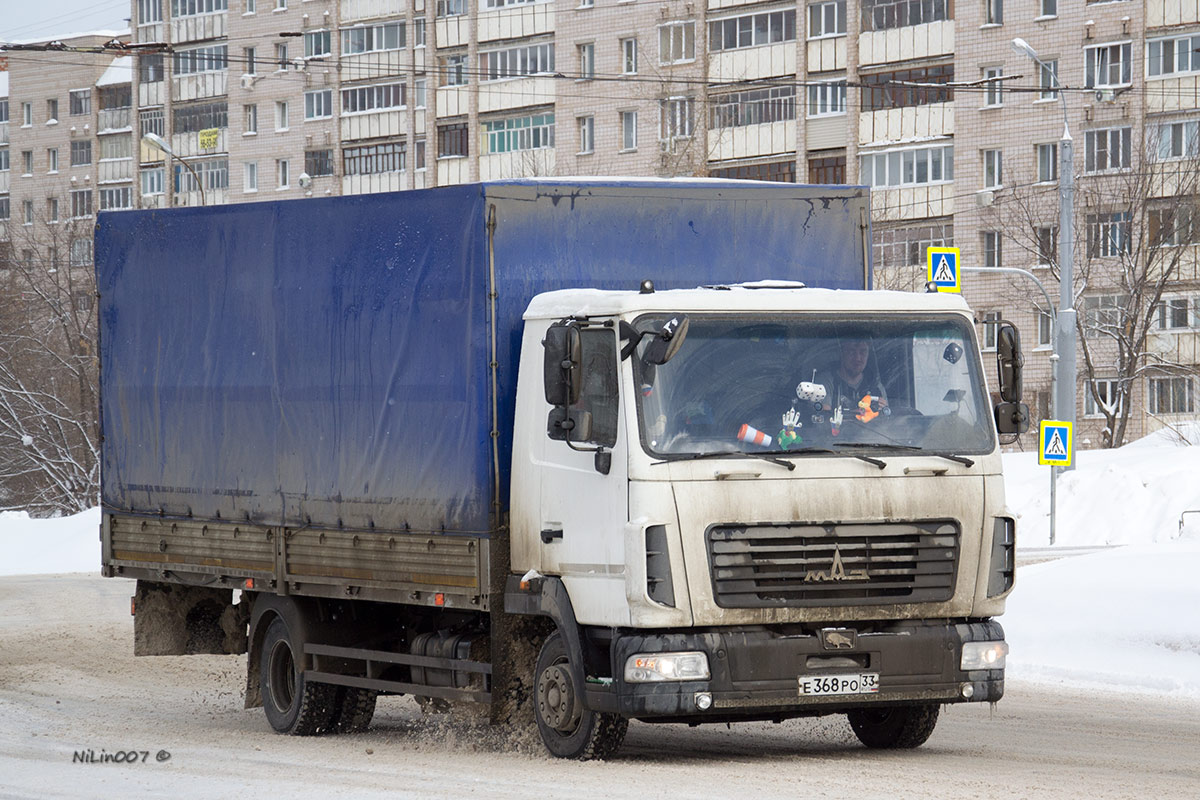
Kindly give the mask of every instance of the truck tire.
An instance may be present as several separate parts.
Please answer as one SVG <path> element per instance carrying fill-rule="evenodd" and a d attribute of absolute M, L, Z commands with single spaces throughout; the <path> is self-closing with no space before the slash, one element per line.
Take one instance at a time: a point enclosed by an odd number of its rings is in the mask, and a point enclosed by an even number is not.
<path fill-rule="evenodd" d="M 913 705 L 878 709 L 864 709 L 848 712 L 847 716 L 851 727 L 857 737 L 865 746 L 875 749 L 909 749 L 918 747 L 926 742 L 935 728 L 939 713 L 939 705 Z"/>
<path fill-rule="evenodd" d="M 264 636 L 260 664 L 260 679 L 264 711 L 271 726 L 278 733 L 297 735 L 314 735 L 331 732 L 333 715 L 337 710 L 337 687 L 329 684 L 308 683 L 295 657 L 303 645 L 291 639 L 287 625 L 282 618 L 277 617 L 270 623 Z"/>
<path fill-rule="evenodd" d="M 338 733 L 361 733 L 367 730 L 375 712 L 378 693 L 372 690 L 352 687 L 338 687 L 334 713 L 331 722 L 332 729 Z"/>
<path fill-rule="evenodd" d="M 556 757 L 583 760 L 604 759 L 616 751 L 625 737 L 628 727 L 628 720 L 617 715 L 591 711 L 583 707 L 583 689 L 574 678 L 567 646 L 561 635 L 555 631 L 543 644 L 536 666 L 535 699 L 535 718 L 543 742 L 549 752 Z"/>

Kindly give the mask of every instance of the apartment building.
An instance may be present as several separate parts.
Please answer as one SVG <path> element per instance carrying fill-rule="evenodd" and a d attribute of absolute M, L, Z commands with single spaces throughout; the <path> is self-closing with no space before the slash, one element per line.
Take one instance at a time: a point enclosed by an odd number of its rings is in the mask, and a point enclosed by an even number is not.
<path fill-rule="evenodd" d="M 1115 328 L 1122 296 L 1121 255 L 1128 255 L 1138 226 L 1186 255 L 1174 260 L 1171 286 L 1150 313 L 1149 360 L 1176 365 L 1167 371 L 1120 369 L 1121 350 L 1113 336 L 1082 337 L 1079 362 L 1094 364 L 1096 393 L 1080 378 L 1077 442 L 1099 445 L 1108 420 L 1099 413 L 1124 385 L 1134 412 L 1126 438 L 1196 414 L 1190 365 L 1199 364 L 1200 292 L 1196 285 L 1190 219 L 1169 196 L 1195 194 L 1176 168 L 1200 151 L 1200 14 L 1179 0 L 982 0 L 957 6 L 950 0 L 131 0 L 133 59 L 99 59 L 88 76 L 53 78 L 65 104 L 84 86 L 93 91 L 94 170 L 72 172 L 75 181 L 91 180 L 97 208 L 154 207 L 404 190 L 479 180 L 546 175 L 694 175 L 871 186 L 877 285 L 919 290 L 928 246 L 958 245 L 968 266 L 1019 266 L 1037 274 L 1057 304 L 1057 160 L 1065 107 L 1075 146 L 1080 316 L 1095 329 Z M 964 292 L 978 314 L 984 347 L 994 347 L 994 319 L 1013 319 L 1026 334 L 1028 396 L 1037 418 L 1050 417 L 1051 314 L 1031 282 L 970 274 Z M 24 145 L 39 160 L 10 214 L 48 213 L 43 162 L 54 147 L 49 138 Z M 49 71 L 33 82 L 13 71 L 13 115 L 47 100 Z M 1046 64 L 1042 68 L 1010 46 L 1018 35 L 1028 41 Z M 1141 215 L 1120 198 L 1137 192 L 1152 198 Z M 149 132 L 162 137 L 176 158 L 138 140 Z M 1160 176 L 1151 187 L 1134 185 L 1148 171 Z"/>

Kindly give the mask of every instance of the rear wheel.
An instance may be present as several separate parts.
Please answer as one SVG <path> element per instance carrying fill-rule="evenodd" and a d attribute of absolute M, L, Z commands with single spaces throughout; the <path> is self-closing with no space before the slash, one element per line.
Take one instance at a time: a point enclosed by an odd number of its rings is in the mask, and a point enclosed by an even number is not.
<path fill-rule="evenodd" d="M 535 716 L 540 735 L 548 751 L 556 757 L 585 760 L 606 758 L 618 749 L 627 731 L 629 721 L 616 715 L 596 712 L 583 708 L 583 689 L 574 678 L 566 643 L 557 631 L 548 638 L 541 649 L 536 668 L 535 703 Z"/>
<path fill-rule="evenodd" d="M 300 668 L 297 655 L 302 652 L 302 643 L 292 638 L 284 620 L 278 617 L 269 624 L 263 642 L 260 677 L 264 710 L 270 724 L 276 732 L 295 735 L 313 735 L 330 732 L 334 715 L 337 710 L 337 687 L 327 684 L 309 683 Z"/>
<path fill-rule="evenodd" d="M 331 723 L 333 730 L 339 733 L 360 733 L 367 730 L 374 715 L 378 693 L 372 690 L 352 687 L 337 687 L 335 710 Z"/>
<path fill-rule="evenodd" d="M 849 712 L 847 716 L 852 729 L 861 742 L 869 748 L 880 749 L 909 749 L 918 747 L 926 742 L 935 728 L 939 712 L 939 705 L 914 705 L 898 707 L 875 709 L 863 709 Z"/>

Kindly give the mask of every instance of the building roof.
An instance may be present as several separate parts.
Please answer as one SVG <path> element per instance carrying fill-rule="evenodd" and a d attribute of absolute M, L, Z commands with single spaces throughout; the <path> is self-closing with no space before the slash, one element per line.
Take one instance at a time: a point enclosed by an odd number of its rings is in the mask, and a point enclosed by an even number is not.
<path fill-rule="evenodd" d="M 132 83 L 132 76 L 133 56 L 121 56 L 115 58 L 96 83 L 97 87 L 128 84 Z"/>

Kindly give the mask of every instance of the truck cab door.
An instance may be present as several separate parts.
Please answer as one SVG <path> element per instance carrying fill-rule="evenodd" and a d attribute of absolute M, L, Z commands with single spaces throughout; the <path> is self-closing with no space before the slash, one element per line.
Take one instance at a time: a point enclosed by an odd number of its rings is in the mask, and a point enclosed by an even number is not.
<path fill-rule="evenodd" d="M 540 461 L 540 561 L 542 573 L 562 576 L 580 623 L 615 624 L 629 615 L 625 592 L 624 528 L 628 518 L 628 466 L 625 430 L 618 394 L 618 355 L 616 334 L 612 328 L 587 327 L 580 329 L 582 378 L 578 400 L 569 406 L 570 417 L 589 417 L 585 438 L 552 439 L 549 432 L 555 415 L 551 413 Z"/>

